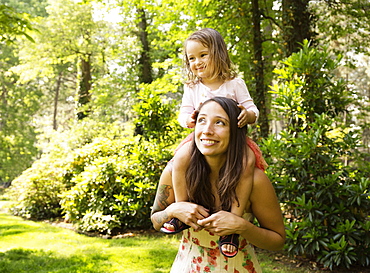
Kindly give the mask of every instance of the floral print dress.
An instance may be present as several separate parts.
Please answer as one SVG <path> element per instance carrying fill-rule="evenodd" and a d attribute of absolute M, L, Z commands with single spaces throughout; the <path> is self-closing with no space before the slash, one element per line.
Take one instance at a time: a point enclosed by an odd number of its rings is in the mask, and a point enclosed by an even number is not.
<path fill-rule="evenodd" d="M 199 231 L 195 231 L 191 228 L 184 231 L 177 255 L 171 269 L 171 273 L 202 273 L 206 272 L 229 273 L 262 273 L 262 272 L 255 254 L 253 245 L 249 244 L 242 236 L 239 236 L 239 250 L 237 255 L 232 258 L 228 258 L 220 253 L 218 245 L 219 236 L 216 236 L 204 230 Z M 251 221 L 253 217 L 251 213 L 247 213 L 242 217 L 250 221 Z"/>

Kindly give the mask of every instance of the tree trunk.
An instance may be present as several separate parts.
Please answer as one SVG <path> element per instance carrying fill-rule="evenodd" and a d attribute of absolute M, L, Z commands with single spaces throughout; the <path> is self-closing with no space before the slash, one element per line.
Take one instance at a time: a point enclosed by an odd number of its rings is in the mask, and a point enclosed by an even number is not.
<path fill-rule="evenodd" d="M 2 131 L 6 123 L 7 117 L 7 110 L 6 112 L 8 102 L 7 101 L 7 92 L 8 94 L 7 88 L 5 85 L 5 83 L 1 84 L 3 85 L 2 91 L 0 95 L 1 101 L 1 108 L 5 109 L 5 110 L 0 112 L 0 131 Z"/>
<path fill-rule="evenodd" d="M 55 92 L 54 101 L 53 121 L 53 129 L 56 130 L 57 130 L 57 118 L 56 120 L 57 114 L 58 104 L 60 89 L 62 78 L 63 72 L 59 72 L 56 88 Z"/>
<path fill-rule="evenodd" d="M 140 59 L 139 57 L 139 61 L 140 71 L 139 72 L 140 82 L 145 83 L 150 83 L 153 81 L 152 72 L 152 67 L 150 57 L 150 49 L 147 30 L 147 20 L 145 12 L 145 10 L 139 7 L 138 12 L 139 16 L 138 14 L 140 20 L 138 25 L 139 31 L 138 35 L 142 45 L 142 49 Z"/>
<path fill-rule="evenodd" d="M 262 56 L 262 39 L 260 26 L 261 22 L 261 17 L 258 0 L 252 0 L 252 10 L 253 32 L 253 48 L 254 54 L 253 63 L 254 69 L 255 91 L 255 95 L 254 99 L 256 104 L 260 112 L 259 121 L 258 120 L 259 128 L 259 135 L 262 137 L 267 137 L 269 133 L 268 112 L 266 101 L 267 93 L 267 89 L 264 82 L 264 62 Z"/>
<path fill-rule="evenodd" d="M 80 70 L 81 68 L 80 76 L 78 94 L 78 107 L 79 111 L 77 114 L 77 118 L 80 120 L 88 116 L 88 114 L 89 110 L 85 107 L 88 107 L 86 105 L 90 102 L 91 98 L 90 89 L 91 91 L 91 82 L 92 78 L 91 74 L 91 70 L 90 55 L 87 55 L 87 60 L 83 57 L 80 58 Z"/>
<path fill-rule="evenodd" d="M 308 10 L 308 6 L 309 0 L 282 0 L 283 16 L 283 37 L 286 53 L 285 51 L 286 56 L 290 56 L 293 53 L 299 51 L 301 47 L 300 43 L 302 43 L 306 39 L 310 41 L 312 37 L 312 33 L 310 29 L 311 24 L 310 20 L 311 16 Z"/>

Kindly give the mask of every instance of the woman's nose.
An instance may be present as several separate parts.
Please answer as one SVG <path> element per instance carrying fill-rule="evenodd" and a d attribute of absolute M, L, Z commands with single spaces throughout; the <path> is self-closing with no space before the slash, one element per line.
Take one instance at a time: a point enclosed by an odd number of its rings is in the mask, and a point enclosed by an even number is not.
<path fill-rule="evenodd" d="M 213 133 L 213 129 L 212 124 L 208 123 L 203 127 L 203 134 L 208 135 L 212 134 Z"/>

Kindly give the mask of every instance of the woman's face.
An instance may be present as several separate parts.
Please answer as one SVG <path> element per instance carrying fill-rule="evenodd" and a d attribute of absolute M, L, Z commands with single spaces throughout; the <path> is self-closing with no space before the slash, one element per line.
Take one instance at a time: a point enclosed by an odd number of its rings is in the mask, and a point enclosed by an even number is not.
<path fill-rule="evenodd" d="M 207 72 L 207 67 L 209 60 L 209 49 L 199 42 L 194 40 L 189 40 L 186 44 L 186 53 L 189 63 L 190 69 L 194 75 L 200 78 L 204 79 L 208 77 L 209 76 Z"/>
<path fill-rule="evenodd" d="M 230 122 L 229 118 L 227 114 L 224 110 L 218 103 L 212 101 L 205 104 L 201 109 L 198 115 L 196 124 L 195 129 L 195 143 L 201 153 L 205 156 L 210 156 L 215 157 L 225 155 L 229 144 L 230 136 Z"/>

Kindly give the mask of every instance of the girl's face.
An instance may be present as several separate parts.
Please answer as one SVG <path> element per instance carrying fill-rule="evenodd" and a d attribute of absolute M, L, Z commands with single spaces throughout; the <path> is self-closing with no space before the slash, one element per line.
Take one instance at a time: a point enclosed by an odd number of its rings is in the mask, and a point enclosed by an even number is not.
<path fill-rule="evenodd" d="M 227 114 L 224 110 L 218 103 L 212 101 L 205 104 L 201 109 L 198 115 L 196 124 L 195 129 L 195 143 L 199 150 L 204 156 L 209 157 L 226 156 L 226 152 L 228 148 L 230 139 L 230 122 L 229 118 Z"/>
<path fill-rule="evenodd" d="M 203 44 L 197 41 L 193 40 L 189 40 L 186 44 L 186 53 L 189 63 L 190 69 L 194 75 L 198 77 L 199 78 L 205 79 L 205 78 L 209 77 L 209 73 L 207 73 L 207 66 L 209 62 L 209 50 L 208 48 L 203 46 Z"/>

